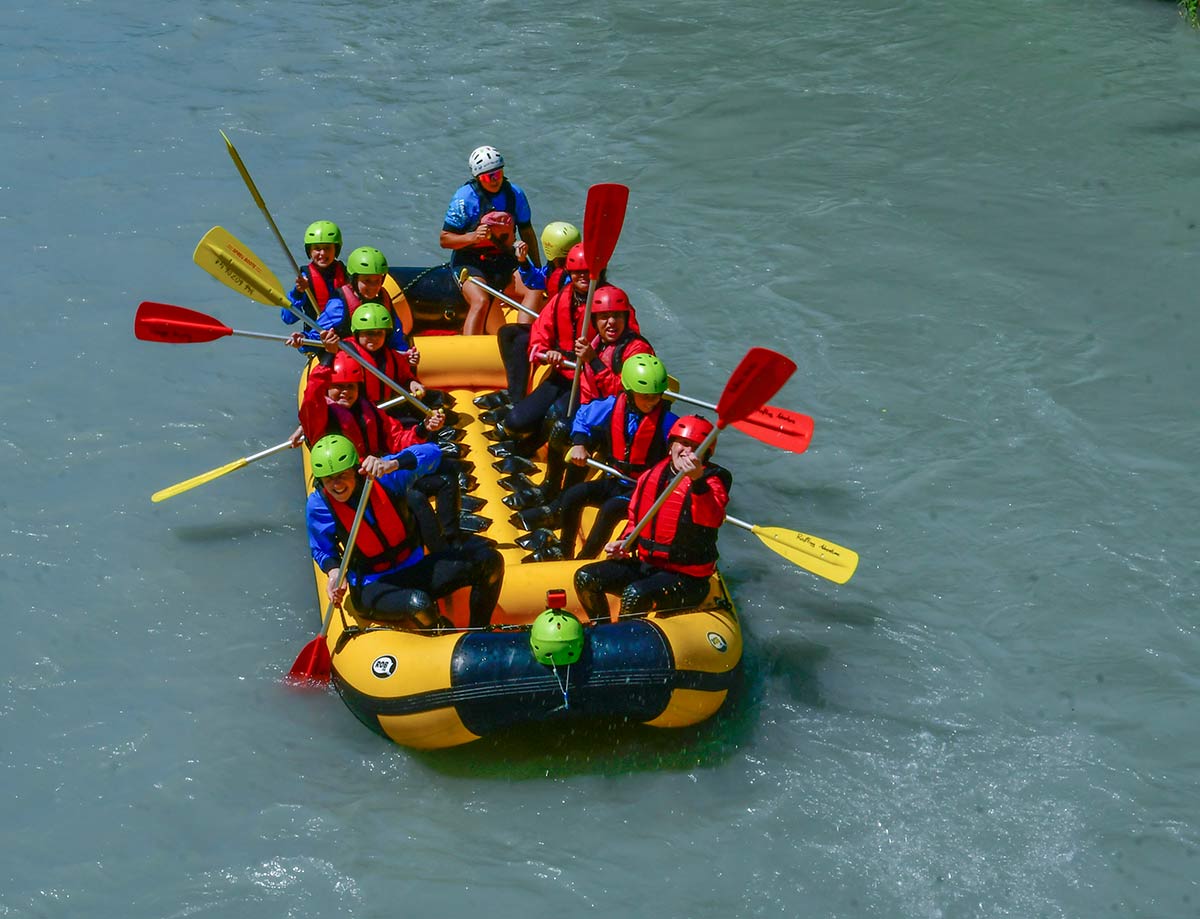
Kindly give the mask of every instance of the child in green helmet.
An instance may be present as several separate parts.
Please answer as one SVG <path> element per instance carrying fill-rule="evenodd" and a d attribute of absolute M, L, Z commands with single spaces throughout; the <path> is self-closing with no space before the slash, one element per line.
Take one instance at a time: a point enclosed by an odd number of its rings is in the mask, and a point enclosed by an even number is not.
<path fill-rule="evenodd" d="M 415 376 L 420 357 L 418 349 L 413 346 L 404 351 L 397 351 L 388 340 L 395 324 L 392 315 L 382 304 L 375 302 L 364 302 L 353 312 L 351 319 L 351 328 L 354 338 L 346 344 L 368 360 L 386 376 L 403 385 L 418 399 L 423 399 L 426 394 L 425 388 Z M 364 394 L 375 405 L 391 397 L 391 392 L 375 377 L 367 375 Z"/>
<path fill-rule="evenodd" d="M 342 245 L 342 235 L 339 227 L 329 220 L 318 220 L 309 225 L 305 233 L 305 251 L 310 260 L 310 264 L 302 268 L 296 280 L 296 285 L 289 295 L 293 308 L 300 310 L 314 320 L 323 312 L 327 303 L 349 280 L 345 264 L 338 259 Z M 286 325 L 299 321 L 293 313 L 281 308 L 281 318 Z M 310 290 L 316 303 L 315 311 L 308 295 Z"/>

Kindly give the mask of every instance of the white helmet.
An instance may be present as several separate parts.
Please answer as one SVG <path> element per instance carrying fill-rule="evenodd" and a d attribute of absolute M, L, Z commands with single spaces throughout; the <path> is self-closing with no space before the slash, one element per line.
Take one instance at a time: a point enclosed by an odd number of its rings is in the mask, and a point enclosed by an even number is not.
<path fill-rule="evenodd" d="M 484 145 L 477 148 L 471 153 L 468 160 L 472 175 L 476 177 L 484 173 L 493 171 L 504 167 L 504 159 L 496 148 Z"/>

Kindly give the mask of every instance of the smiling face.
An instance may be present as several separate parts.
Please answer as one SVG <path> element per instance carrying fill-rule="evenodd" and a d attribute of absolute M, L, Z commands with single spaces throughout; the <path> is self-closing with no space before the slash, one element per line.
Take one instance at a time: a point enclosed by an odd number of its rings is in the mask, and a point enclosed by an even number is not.
<path fill-rule="evenodd" d="M 349 408 L 356 402 L 359 392 L 359 384 L 350 382 L 330 382 L 327 388 L 327 397 L 330 402 Z"/>
<path fill-rule="evenodd" d="M 352 497 L 357 483 L 358 473 L 356 468 L 351 468 L 319 480 L 321 486 L 327 496 L 339 502 L 345 503 Z"/>
<path fill-rule="evenodd" d="M 357 291 L 361 296 L 363 300 L 373 300 L 377 299 L 384 282 L 384 275 L 380 274 L 358 274 L 355 279 L 355 284 Z"/>
<path fill-rule="evenodd" d="M 333 243 L 315 243 L 307 246 L 308 253 L 311 261 L 320 268 L 327 268 L 332 264 L 335 258 L 335 247 Z"/>

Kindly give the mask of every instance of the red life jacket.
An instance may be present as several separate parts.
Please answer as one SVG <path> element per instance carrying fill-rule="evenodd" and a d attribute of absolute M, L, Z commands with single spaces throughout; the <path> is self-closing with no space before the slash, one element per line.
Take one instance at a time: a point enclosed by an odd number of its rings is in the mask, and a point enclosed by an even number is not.
<path fill-rule="evenodd" d="M 668 450 L 666 438 L 662 428 L 662 417 L 665 410 L 665 401 L 661 401 L 650 413 L 642 416 L 632 438 L 627 438 L 626 429 L 628 394 L 622 391 L 616 398 L 611 417 L 609 435 L 612 465 L 623 473 L 638 475 L 648 467 L 660 461 L 667 456 Z"/>
<path fill-rule="evenodd" d="M 333 263 L 333 274 L 332 285 L 328 283 L 323 273 L 314 262 L 307 265 L 307 275 L 312 293 L 317 305 L 318 313 L 323 312 L 334 290 L 338 290 L 348 283 L 348 277 L 344 265 L 340 260 Z"/>
<path fill-rule="evenodd" d="M 717 539 L 719 524 L 706 526 L 693 521 L 693 480 L 685 476 L 639 536 L 637 542 L 637 554 L 642 561 L 666 570 L 697 577 L 707 577 L 713 573 L 718 556 Z M 650 469 L 639 478 L 630 502 L 629 520 L 636 521 L 642 518 L 674 476 L 668 458 Z M 726 469 L 710 464 L 705 467 L 703 478 L 714 492 L 723 509 L 732 478 Z"/>
<path fill-rule="evenodd" d="M 565 267 L 560 265 L 552 269 L 547 275 L 545 281 L 545 290 L 548 297 L 555 296 L 562 288 L 564 280 L 567 274 Z"/>
<path fill-rule="evenodd" d="M 411 365 L 405 357 L 387 345 L 375 352 L 369 351 L 357 342 L 348 340 L 346 344 L 367 360 L 386 376 L 405 386 L 414 379 Z M 360 390 L 360 398 L 364 398 L 376 405 L 397 395 L 391 388 L 386 386 L 370 373 L 364 373 L 365 381 Z"/>
<path fill-rule="evenodd" d="M 327 405 L 329 425 L 325 433 L 341 433 L 353 442 L 360 457 L 365 457 L 369 455 L 382 456 L 390 452 L 386 440 L 389 427 L 381 412 L 360 395 L 352 410 L 331 402 Z"/>
<path fill-rule="evenodd" d="M 386 487 L 377 483 L 372 490 L 367 513 L 363 518 L 350 559 L 350 569 L 362 573 L 373 573 L 385 571 L 404 562 L 419 544 L 415 527 L 411 526 L 411 516 L 403 495 L 394 499 Z M 335 519 L 339 538 L 345 544 L 355 515 L 356 503 L 331 500 L 321 492 Z"/>
<path fill-rule="evenodd" d="M 590 364 L 586 366 L 581 381 L 581 403 L 620 394 L 624 391 L 620 376 L 626 352 L 634 342 L 642 342 L 645 347 L 635 352 L 654 355 L 654 349 L 645 338 L 628 328 L 620 338 L 613 344 L 601 344 L 599 336 L 594 336 L 592 340 L 593 349 L 597 351 L 597 358 L 603 366 L 603 370 L 597 372 Z"/>
<path fill-rule="evenodd" d="M 347 283 L 339 288 L 339 295 L 345 304 L 345 310 L 343 323 L 346 334 L 342 335 L 339 330 L 339 335 L 344 338 L 351 338 L 350 323 L 354 310 L 364 302 L 363 298 L 357 293 L 352 284 Z M 392 317 L 394 329 L 403 329 L 404 327 L 395 309 L 390 294 L 382 286 L 376 299 L 369 302 L 379 302 L 386 308 Z"/>

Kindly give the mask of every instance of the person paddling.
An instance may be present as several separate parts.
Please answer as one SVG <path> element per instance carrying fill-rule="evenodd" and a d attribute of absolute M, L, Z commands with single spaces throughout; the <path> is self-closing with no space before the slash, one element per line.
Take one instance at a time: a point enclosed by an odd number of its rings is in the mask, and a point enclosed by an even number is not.
<path fill-rule="evenodd" d="M 405 327 L 396 304 L 384 287 L 388 269 L 387 259 L 379 249 L 363 246 L 352 251 L 346 261 L 348 281 L 331 296 L 317 320 L 318 328 L 293 334 L 288 344 L 298 348 L 323 343 L 327 351 L 336 352 L 338 339 L 352 338 L 351 320 L 355 310 L 365 302 L 380 303 L 393 318 L 393 329 L 387 340 L 389 347 L 399 352 L 409 351 Z"/>
<path fill-rule="evenodd" d="M 516 516 L 526 529 L 532 530 L 562 518 L 561 542 L 565 558 L 595 559 L 616 525 L 627 514 L 634 481 L 648 468 L 662 461 L 668 454 L 668 435 L 679 418 L 667 408 L 663 396 L 669 383 L 666 368 L 656 356 L 638 353 L 625 362 L 621 370 L 622 390 L 619 394 L 585 403 L 576 414 L 572 429 L 572 446 L 565 459 L 582 469 L 592 455 L 626 475 L 628 480 L 607 475 L 569 485 L 555 503 L 522 511 Z M 577 557 L 574 550 L 584 507 L 599 507 L 593 527 Z"/>
<path fill-rule="evenodd" d="M 294 288 L 288 295 L 293 308 L 301 311 L 314 320 L 323 312 L 328 301 L 341 287 L 349 282 L 345 264 L 338 259 L 342 246 L 342 234 L 337 224 L 327 220 L 318 220 L 309 225 L 304 235 L 304 249 L 311 262 L 301 269 Z M 299 321 L 294 313 L 286 309 L 281 309 L 281 319 L 286 324 L 293 324 Z M 310 289 L 316 304 L 315 311 L 307 293 Z"/>
<path fill-rule="evenodd" d="M 724 519 L 733 477 L 728 470 L 710 462 L 712 451 L 702 458 L 693 452 L 713 429 L 713 425 L 700 416 L 681 416 L 669 431 L 669 456 L 642 473 L 633 490 L 623 536 L 604 546 L 608 559 L 583 566 L 575 574 L 574 585 L 582 606 L 591 619 L 607 618 L 609 611 L 606 593 L 620 597 L 620 615 L 632 615 L 654 610 L 666 611 L 697 606 L 706 597 L 718 557 L 717 534 Z M 636 540 L 636 555 L 630 558 L 621 543 L 673 480 L 677 473 L 685 476 Z"/>
<path fill-rule="evenodd" d="M 306 523 L 312 557 L 328 578 L 330 601 L 340 604 L 347 589 L 356 610 L 368 618 L 396 623 L 402 627 L 421 629 L 449 626 L 449 622 L 439 615 L 436 601 L 463 587 L 469 587 L 469 624 L 472 629 L 488 626 L 502 587 L 504 566 L 501 554 L 482 540 L 427 553 L 420 528 L 410 509 L 406 493 L 417 478 L 434 470 L 441 454 L 436 445 L 418 444 L 391 457 L 368 456 L 360 462 L 355 446 L 344 436 L 334 434 L 318 440 L 311 450 L 311 465 L 317 486 L 306 501 Z M 368 475 L 376 479 L 348 566 L 345 585 L 334 595 L 350 527 Z"/>
<path fill-rule="evenodd" d="M 480 277 L 490 286 L 536 310 L 540 303 L 540 293 L 530 291 L 516 271 L 517 261 L 511 247 L 504 251 L 493 236 L 492 222 L 482 220 L 488 213 L 498 211 L 510 215 L 515 233 L 531 252 L 530 257 L 536 265 L 540 265 L 529 203 L 524 191 L 505 177 L 503 156 L 493 147 L 485 145 L 474 149 L 467 160 L 472 178 L 455 192 L 448 206 L 439 238 L 439 246 L 452 251 L 450 263 L 455 276 L 465 267 L 471 276 Z M 466 283 L 461 290 L 468 307 L 462 334 L 473 335 L 484 334 L 495 303 L 493 297 L 476 284 Z"/>

